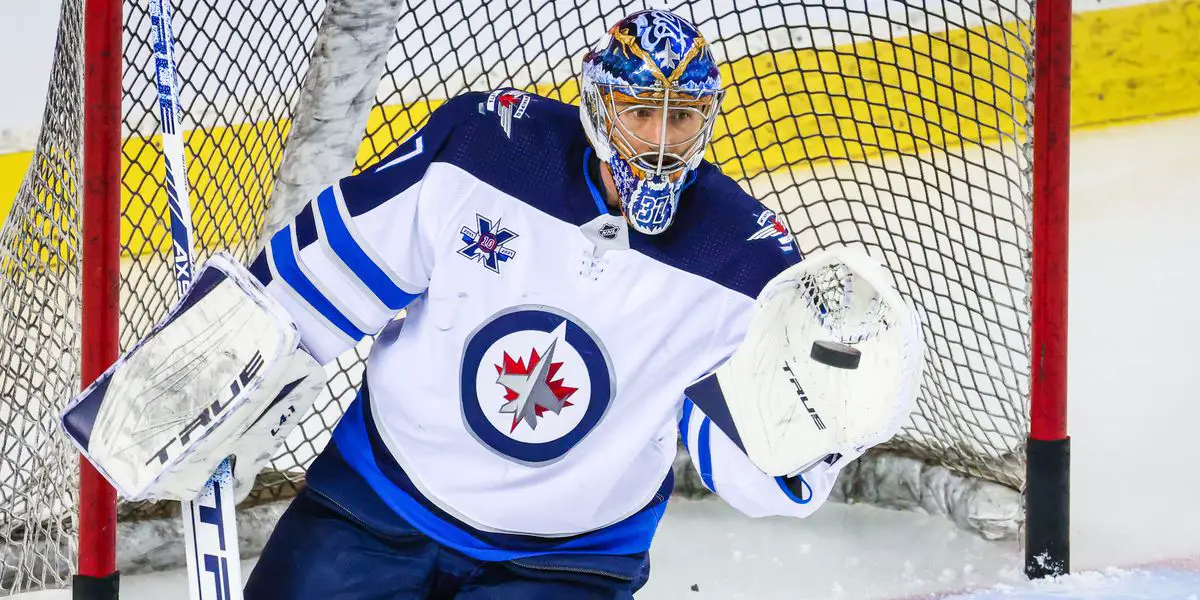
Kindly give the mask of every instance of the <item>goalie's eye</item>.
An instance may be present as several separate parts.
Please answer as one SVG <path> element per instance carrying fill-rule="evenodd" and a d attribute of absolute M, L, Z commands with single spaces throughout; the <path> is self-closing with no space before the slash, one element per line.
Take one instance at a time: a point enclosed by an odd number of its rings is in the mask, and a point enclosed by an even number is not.
<path fill-rule="evenodd" d="M 697 113 L 691 111 L 677 110 L 672 110 L 669 115 L 670 120 L 679 125 L 686 125 L 700 118 Z"/>

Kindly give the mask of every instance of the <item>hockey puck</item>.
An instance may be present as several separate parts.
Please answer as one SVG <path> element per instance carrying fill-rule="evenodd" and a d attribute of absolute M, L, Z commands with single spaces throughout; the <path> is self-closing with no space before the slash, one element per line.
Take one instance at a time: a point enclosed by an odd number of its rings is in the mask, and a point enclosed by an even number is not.
<path fill-rule="evenodd" d="M 815 341 L 811 347 L 810 358 L 820 363 L 837 368 L 851 370 L 858 368 L 862 352 L 850 346 L 830 341 Z"/>

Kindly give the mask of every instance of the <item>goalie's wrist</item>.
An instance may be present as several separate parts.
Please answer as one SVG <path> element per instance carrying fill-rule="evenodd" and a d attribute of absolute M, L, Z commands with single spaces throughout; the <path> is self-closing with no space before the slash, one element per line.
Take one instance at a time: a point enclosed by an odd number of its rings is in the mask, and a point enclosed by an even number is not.
<path fill-rule="evenodd" d="M 786 476 L 780 476 L 775 478 L 782 491 L 794 502 L 801 504 L 806 504 L 811 500 L 813 492 L 810 481 L 804 478 L 806 474 L 820 478 L 820 473 L 827 471 L 837 465 L 838 470 L 847 460 L 847 456 L 840 453 L 832 453 L 809 465 L 794 474 Z"/>
<path fill-rule="evenodd" d="M 811 486 L 804 480 L 802 473 L 797 475 L 781 477 L 778 479 L 790 498 L 795 502 L 802 503 L 806 503 L 812 494 Z"/>

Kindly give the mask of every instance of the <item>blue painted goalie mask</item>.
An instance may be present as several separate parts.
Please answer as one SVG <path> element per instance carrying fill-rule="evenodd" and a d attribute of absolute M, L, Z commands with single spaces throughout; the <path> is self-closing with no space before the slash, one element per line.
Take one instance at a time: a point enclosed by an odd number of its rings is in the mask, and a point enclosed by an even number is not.
<path fill-rule="evenodd" d="M 694 25 L 671 12 L 650 10 L 631 14 L 612 27 L 600 47 L 584 56 L 581 83 L 581 118 L 590 142 L 600 159 L 610 166 L 624 215 L 634 230 L 651 235 L 666 231 L 676 215 L 680 195 L 702 158 L 711 136 L 723 94 L 720 73 L 705 40 Z"/>

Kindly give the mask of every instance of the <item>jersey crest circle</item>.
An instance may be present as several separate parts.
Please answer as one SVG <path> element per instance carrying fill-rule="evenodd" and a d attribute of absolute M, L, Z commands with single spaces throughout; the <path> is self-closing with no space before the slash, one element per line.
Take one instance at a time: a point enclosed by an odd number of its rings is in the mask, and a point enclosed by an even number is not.
<path fill-rule="evenodd" d="M 617 390 L 611 358 L 595 333 L 576 317 L 558 309 L 543 305 L 522 305 L 506 309 L 492 316 L 469 335 L 464 346 L 460 375 L 462 414 L 468 430 L 479 442 L 508 459 L 533 466 L 552 463 L 566 454 L 596 427 L 610 406 Z"/>

